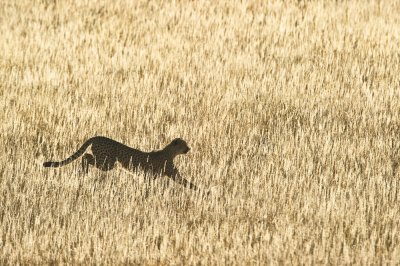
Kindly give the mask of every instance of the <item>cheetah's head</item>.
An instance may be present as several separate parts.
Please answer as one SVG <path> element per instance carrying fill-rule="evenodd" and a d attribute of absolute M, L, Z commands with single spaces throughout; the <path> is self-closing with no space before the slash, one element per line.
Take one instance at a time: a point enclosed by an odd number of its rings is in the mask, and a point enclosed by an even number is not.
<path fill-rule="evenodd" d="M 184 140 L 180 138 L 176 138 L 167 146 L 175 155 L 184 154 L 188 153 L 190 149 L 187 144 Z"/>

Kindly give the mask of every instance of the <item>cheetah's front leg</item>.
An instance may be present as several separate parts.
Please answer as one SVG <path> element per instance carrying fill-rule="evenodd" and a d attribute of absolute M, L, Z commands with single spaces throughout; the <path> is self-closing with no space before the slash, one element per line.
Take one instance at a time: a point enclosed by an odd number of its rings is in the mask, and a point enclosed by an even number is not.
<path fill-rule="evenodd" d="M 171 179 L 187 188 L 188 187 L 193 190 L 198 190 L 198 187 L 186 179 L 181 176 L 178 171 L 179 170 L 174 169 L 174 171 L 172 171 L 172 173 L 167 174 Z"/>

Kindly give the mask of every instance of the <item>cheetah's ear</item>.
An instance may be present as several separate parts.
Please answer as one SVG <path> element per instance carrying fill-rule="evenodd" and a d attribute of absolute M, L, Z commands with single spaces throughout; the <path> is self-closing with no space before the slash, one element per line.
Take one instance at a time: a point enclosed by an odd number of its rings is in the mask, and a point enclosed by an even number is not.
<path fill-rule="evenodd" d="M 172 142 L 173 145 L 177 145 L 178 143 L 178 139 L 174 139 Z"/>

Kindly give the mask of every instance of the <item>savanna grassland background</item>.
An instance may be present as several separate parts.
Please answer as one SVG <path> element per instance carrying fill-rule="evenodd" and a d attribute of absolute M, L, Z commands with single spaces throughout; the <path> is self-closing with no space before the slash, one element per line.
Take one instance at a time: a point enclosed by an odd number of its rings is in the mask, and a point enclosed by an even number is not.
<path fill-rule="evenodd" d="M 400 174 L 398 170 L 400 159 L 400 2 L 395 0 L 381 1 L 104 1 L 58 1 L 0 0 L 0 263 L 141 264 L 359 264 L 400 263 Z M 183 137 L 192 148 L 191 152 L 176 159 L 176 164 L 185 177 L 212 194 L 208 197 L 194 193 L 164 178 L 146 184 L 142 173 L 130 173 L 117 169 L 105 174 L 93 169 L 86 177 L 79 174 L 80 160 L 59 169 L 44 169 L 41 164 L 48 159 L 61 160 L 71 155 L 88 137 L 103 135 L 146 151 L 162 148 L 175 137 Z"/>

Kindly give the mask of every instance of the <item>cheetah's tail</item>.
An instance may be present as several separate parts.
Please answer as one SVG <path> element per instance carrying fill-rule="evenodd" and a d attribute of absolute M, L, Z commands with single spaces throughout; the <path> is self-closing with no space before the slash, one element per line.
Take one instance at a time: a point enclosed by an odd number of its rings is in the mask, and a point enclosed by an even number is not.
<path fill-rule="evenodd" d="M 85 152 L 88 147 L 88 146 L 92 144 L 92 139 L 89 139 L 73 154 L 71 156 L 64 160 L 59 162 L 51 162 L 53 161 L 44 162 L 43 165 L 45 167 L 60 167 L 70 163 L 78 158 Z"/>

